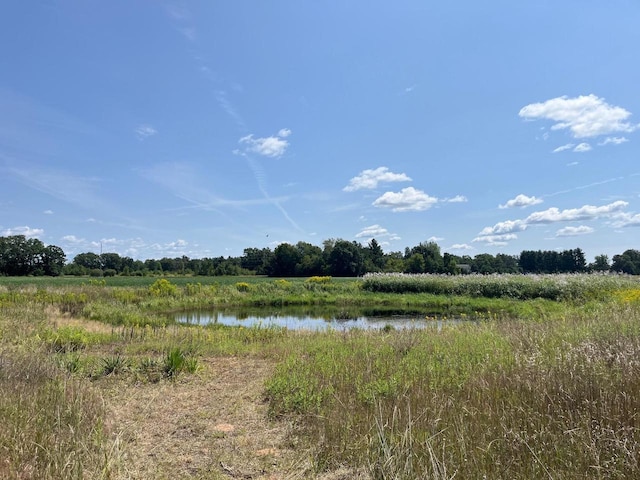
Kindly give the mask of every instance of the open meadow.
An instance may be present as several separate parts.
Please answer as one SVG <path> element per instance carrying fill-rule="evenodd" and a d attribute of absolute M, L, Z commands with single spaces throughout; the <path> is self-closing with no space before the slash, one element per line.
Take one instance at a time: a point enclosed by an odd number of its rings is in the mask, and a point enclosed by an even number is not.
<path fill-rule="evenodd" d="M 176 479 L 417 479 L 517 479 L 640 478 L 640 278 L 622 275 L 470 276 L 411 275 L 368 275 L 363 278 L 276 279 L 263 277 L 220 277 L 0 278 L 0 479 Z M 240 327 L 179 325 L 168 320 L 167 313 L 227 306 L 307 306 L 422 312 L 426 322 L 423 328 L 301 331 L 269 326 Z M 449 325 L 430 320 L 447 317 L 463 320 Z"/>

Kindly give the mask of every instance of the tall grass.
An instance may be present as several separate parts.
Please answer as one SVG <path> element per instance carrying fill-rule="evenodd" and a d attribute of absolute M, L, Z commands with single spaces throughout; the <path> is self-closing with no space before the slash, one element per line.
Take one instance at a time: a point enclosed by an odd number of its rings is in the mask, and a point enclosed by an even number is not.
<path fill-rule="evenodd" d="M 282 363 L 266 386 L 272 416 L 293 415 L 303 424 L 304 436 L 315 448 L 316 467 L 321 470 L 343 464 L 368 465 L 373 478 L 473 478 L 518 479 L 541 478 L 640 478 L 640 311 L 637 305 L 627 304 L 546 322 L 507 322 L 479 324 L 435 330 L 395 332 L 353 332 L 323 337 L 324 342 L 311 341 Z"/>
<path fill-rule="evenodd" d="M 0 478 L 15 479 L 81 479 L 90 478 L 103 479 L 116 478 L 119 466 L 118 442 L 110 438 L 105 423 L 105 413 L 102 401 L 85 382 L 61 372 L 48 358 L 35 353 L 29 355 L 5 350 L 0 353 L 0 455 Z"/>
<path fill-rule="evenodd" d="M 424 274 L 374 273 L 364 275 L 362 289 L 373 292 L 396 293 L 428 293 L 436 295 L 449 295 L 494 298 L 513 298 L 521 300 L 540 298 L 557 301 L 562 300 L 607 300 L 614 292 L 624 289 L 640 289 L 640 278 L 631 276 L 614 274 L 589 274 L 535 275 L 506 274 L 494 275 L 464 275 L 460 276 Z"/>

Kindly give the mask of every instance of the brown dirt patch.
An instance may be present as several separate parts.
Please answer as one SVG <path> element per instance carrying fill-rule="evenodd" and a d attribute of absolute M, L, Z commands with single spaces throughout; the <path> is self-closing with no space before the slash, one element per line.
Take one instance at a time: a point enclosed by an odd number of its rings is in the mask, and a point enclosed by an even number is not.
<path fill-rule="evenodd" d="M 185 375 L 174 381 L 163 380 L 158 383 L 132 384 L 130 379 L 105 379 L 97 382 L 99 388 L 103 389 L 115 428 L 124 444 L 126 471 L 124 477 L 134 479 L 225 479 L 234 478 L 257 479 L 298 479 L 315 477 L 310 470 L 309 452 L 294 451 L 290 438 L 290 426 L 283 422 L 272 422 L 267 417 L 267 406 L 263 400 L 264 382 L 271 373 L 274 365 L 270 360 L 247 357 L 223 357 L 203 360 L 204 369 L 196 375 Z"/>

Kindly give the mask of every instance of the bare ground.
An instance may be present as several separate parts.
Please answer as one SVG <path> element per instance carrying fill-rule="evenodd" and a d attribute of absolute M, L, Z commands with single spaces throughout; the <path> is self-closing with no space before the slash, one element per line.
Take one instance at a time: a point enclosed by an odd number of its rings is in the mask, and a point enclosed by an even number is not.
<path fill-rule="evenodd" d="M 264 385 L 274 366 L 271 360 L 252 357 L 216 357 L 202 360 L 203 370 L 195 375 L 186 375 L 174 381 L 135 384 L 122 378 L 106 379 L 101 385 L 113 423 L 111 427 L 118 434 L 123 453 L 124 479 L 262 479 L 267 480 L 314 478 L 325 480 L 365 479 L 364 473 L 345 469 L 316 476 L 312 469 L 312 453 L 296 444 L 290 424 L 268 420 L 267 406 L 263 399 Z"/>

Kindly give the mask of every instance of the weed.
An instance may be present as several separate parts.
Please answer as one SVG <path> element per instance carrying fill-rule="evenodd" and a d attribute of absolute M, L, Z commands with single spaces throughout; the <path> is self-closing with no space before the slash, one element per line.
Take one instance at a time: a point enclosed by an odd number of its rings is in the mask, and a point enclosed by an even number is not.
<path fill-rule="evenodd" d="M 118 354 L 117 355 L 108 357 L 102 359 L 102 374 L 105 376 L 120 374 L 125 372 L 129 370 L 130 366 L 130 361 Z"/>

